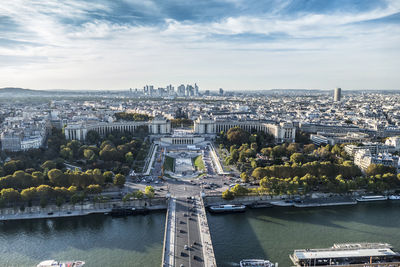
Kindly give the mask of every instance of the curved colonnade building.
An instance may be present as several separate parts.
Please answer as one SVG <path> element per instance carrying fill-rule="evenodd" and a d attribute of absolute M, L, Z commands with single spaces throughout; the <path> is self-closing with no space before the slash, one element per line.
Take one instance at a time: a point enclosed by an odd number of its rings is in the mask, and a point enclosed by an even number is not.
<path fill-rule="evenodd" d="M 126 131 L 134 133 L 139 127 L 143 127 L 148 131 L 149 135 L 169 136 L 171 138 L 171 144 L 194 144 L 198 142 L 187 139 L 192 137 L 188 132 L 186 139 L 180 134 L 173 133 L 171 126 L 171 122 L 163 117 L 158 116 L 151 121 L 143 122 L 127 121 L 117 122 L 77 123 L 70 123 L 65 128 L 65 135 L 67 139 L 85 141 L 87 133 L 92 130 L 97 132 L 102 136 L 106 135 L 114 131 Z M 247 120 L 243 121 L 235 120 L 218 120 L 214 118 L 201 116 L 194 121 L 193 138 L 201 136 L 205 137 L 213 138 L 222 131 L 227 131 L 231 128 L 235 127 L 239 127 L 249 132 L 254 131 L 261 131 L 273 135 L 277 142 L 295 142 L 296 128 L 293 123 L 283 122 L 279 123 L 255 120 Z"/>

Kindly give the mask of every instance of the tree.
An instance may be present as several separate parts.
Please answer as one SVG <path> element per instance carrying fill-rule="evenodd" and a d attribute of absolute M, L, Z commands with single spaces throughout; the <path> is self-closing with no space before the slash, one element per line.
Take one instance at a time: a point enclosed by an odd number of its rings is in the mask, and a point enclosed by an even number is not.
<path fill-rule="evenodd" d="M 315 149 L 315 145 L 313 144 L 307 144 L 306 146 L 305 144 L 303 150 L 305 154 L 309 154 L 313 152 Z"/>
<path fill-rule="evenodd" d="M 71 196 L 71 200 L 72 204 L 76 205 L 75 204 L 84 200 L 84 195 L 80 193 L 75 193 Z"/>
<path fill-rule="evenodd" d="M 267 175 L 267 173 L 266 169 L 262 168 L 263 167 L 259 167 L 253 170 L 255 171 L 252 172 L 252 176 L 257 180 L 259 180 L 263 178 Z"/>
<path fill-rule="evenodd" d="M 110 145 L 106 145 L 100 152 L 99 154 L 100 158 L 106 161 L 117 161 L 121 159 L 121 155 L 116 149 L 116 148 Z"/>
<path fill-rule="evenodd" d="M 261 149 L 261 153 L 265 156 L 270 156 L 272 151 L 272 148 L 268 147 L 267 148 L 263 148 Z"/>
<path fill-rule="evenodd" d="M 272 155 L 274 158 L 277 157 L 281 157 L 285 155 L 286 153 L 286 149 L 284 145 L 276 145 L 278 146 L 274 146 L 272 150 Z"/>
<path fill-rule="evenodd" d="M 41 199 L 46 199 L 46 200 L 52 196 L 54 189 L 47 185 L 41 185 L 36 188 L 37 192 L 37 193 Z"/>
<path fill-rule="evenodd" d="M 107 171 L 103 173 L 104 181 L 107 183 L 112 183 L 113 181 L 113 173 L 111 171 Z"/>
<path fill-rule="evenodd" d="M 247 173 L 243 172 L 240 174 L 240 176 L 241 180 L 246 183 L 247 182 L 249 181 L 249 177 Z"/>
<path fill-rule="evenodd" d="M 9 203 L 13 203 L 17 202 L 20 198 L 20 193 L 16 190 L 12 188 L 8 188 L 6 189 L 2 189 L 0 192 L 1 198 L 5 201 Z"/>
<path fill-rule="evenodd" d="M 367 169 L 366 172 L 366 174 L 370 176 L 373 175 L 381 174 L 382 175 L 386 173 L 396 173 L 396 171 L 394 167 L 386 166 L 382 164 L 370 164 Z"/>
<path fill-rule="evenodd" d="M 63 172 L 58 169 L 53 169 L 48 172 L 48 176 L 50 181 L 51 182 L 55 185 L 60 186 L 67 186 L 68 184 L 68 178 Z"/>
<path fill-rule="evenodd" d="M 29 202 L 33 200 L 36 196 L 37 195 L 37 191 L 35 187 L 31 187 L 26 189 L 25 189 L 21 191 L 21 196 L 23 200 Z"/>
<path fill-rule="evenodd" d="M 7 162 L 6 162 L 3 167 L 3 171 L 4 171 L 6 175 L 11 174 L 18 170 L 22 170 L 24 169 L 24 165 L 22 161 L 20 160 L 11 160 Z"/>
<path fill-rule="evenodd" d="M 45 169 L 49 170 L 54 169 L 56 168 L 56 164 L 55 162 L 51 160 L 48 160 L 44 162 L 41 166 L 41 167 L 44 171 Z"/>
<path fill-rule="evenodd" d="M 36 171 L 32 173 L 32 176 L 33 182 L 36 186 L 40 185 L 44 183 L 45 178 L 43 173 L 38 171 Z"/>
<path fill-rule="evenodd" d="M 60 156 L 65 159 L 68 160 L 72 160 L 73 158 L 73 152 L 70 148 L 66 147 L 65 147 L 60 150 Z"/>
<path fill-rule="evenodd" d="M 153 187 L 151 186 L 146 186 L 144 193 L 148 198 L 153 198 L 155 195 L 155 191 Z"/>
<path fill-rule="evenodd" d="M 132 197 L 139 199 L 142 199 L 144 195 L 143 191 L 139 190 L 137 191 L 132 192 Z"/>
<path fill-rule="evenodd" d="M 73 141 L 68 142 L 66 146 L 66 148 L 68 148 L 72 151 L 73 157 L 77 157 L 78 156 L 78 152 L 81 145 L 79 141 L 75 140 L 71 140 Z"/>
<path fill-rule="evenodd" d="M 256 142 L 252 142 L 250 146 L 251 149 L 255 151 L 257 151 L 258 147 L 257 143 Z"/>
<path fill-rule="evenodd" d="M 331 151 L 331 153 L 337 155 L 338 157 L 341 153 L 341 147 L 340 149 L 339 145 L 335 144 L 337 145 L 334 145 Z"/>
<path fill-rule="evenodd" d="M 99 133 L 93 130 L 89 130 L 91 131 L 88 131 L 86 137 L 86 141 L 90 144 L 96 144 L 100 141 L 100 137 Z"/>
<path fill-rule="evenodd" d="M 83 154 L 85 158 L 86 159 L 92 161 L 94 160 L 96 155 L 95 154 L 93 150 L 89 149 L 85 149 L 83 153 Z"/>
<path fill-rule="evenodd" d="M 301 153 L 293 153 L 290 157 L 290 161 L 294 163 L 303 163 L 305 160 L 305 158 L 303 154 Z"/>
<path fill-rule="evenodd" d="M 238 184 L 236 184 L 230 191 L 236 196 L 240 196 L 245 195 L 248 191 L 248 189 Z"/>
<path fill-rule="evenodd" d="M 120 174 L 116 174 L 118 175 L 115 175 L 114 180 L 114 185 L 121 187 L 123 187 L 125 183 L 126 179 L 124 175 Z"/>
<path fill-rule="evenodd" d="M 226 190 L 222 193 L 222 198 L 226 200 L 230 200 L 234 199 L 234 194 L 228 189 Z"/>
<path fill-rule="evenodd" d="M 65 203 L 65 198 L 61 196 L 57 196 L 56 199 L 56 204 L 59 208 L 60 207 Z"/>
<path fill-rule="evenodd" d="M 70 186 L 68 189 L 70 195 L 72 195 L 76 193 L 77 191 L 77 187 L 75 186 Z"/>
<path fill-rule="evenodd" d="M 132 164 L 134 160 L 134 156 L 133 156 L 132 152 L 129 152 L 125 154 L 125 161 L 129 164 L 131 165 Z"/>
<path fill-rule="evenodd" d="M 105 178 L 101 172 L 101 170 L 99 169 L 94 169 L 91 174 L 94 181 L 96 183 L 100 185 L 103 185 L 105 181 Z"/>
<path fill-rule="evenodd" d="M 99 185 L 91 184 L 93 185 L 89 185 L 86 189 L 86 192 L 89 194 L 100 194 L 102 191 L 102 187 Z"/>
<path fill-rule="evenodd" d="M 227 139 L 230 143 L 231 144 L 241 145 L 244 143 L 248 143 L 249 141 L 249 133 L 238 127 L 234 127 L 234 128 L 229 129 L 227 133 Z"/>
<path fill-rule="evenodd" d="M 296 143 L 292 143 L 288 145 L 287 149 L 288 155 L 292 155 L 294 153 L 298 151 L 299 147 L 300 146 Z"/>

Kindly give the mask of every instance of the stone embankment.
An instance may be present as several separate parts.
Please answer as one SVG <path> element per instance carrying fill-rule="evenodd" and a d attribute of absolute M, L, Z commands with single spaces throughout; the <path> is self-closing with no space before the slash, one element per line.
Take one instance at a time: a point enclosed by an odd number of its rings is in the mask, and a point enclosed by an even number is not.
<path fill-rule="evenodd" d="M 204 198 L 204 202 L 205 206 L 215 205 L 234 204 L 240 204 L 248 206 L 255 205 L 266 204 L 270 204 L 270 206 L 274 206 L 276 202 L 293 201 L 292 204 L 282 205 L 283 206 L 308 207 L 332 206 L 345 205 L 353 205 L 358 204 L 354 197 L 348 196 L 336 196 L 324 195 L 322 194 L 317 196 L 311 197 L 307 197 L 295 198 L 288 196 L 271 196 L 267 195 L 259 196 L 250 196 L 236 197 L 232 200 L 226 200 L 221 197 L 221 195 L 208 195 Z"/>
<path fill-rule="evenodd" d="M 120 201 L 112 201 L 104 203 L 87 203 L 72 205 L 74 204 L 65 204 L 60 207 L 53 205 L 49 205 L 43 208 L 39 206 L 26 207 L 22 210 L 19 208 L 6 208 L 0 209 L 0 221 L 17 220 L 28 219 L 51 218 L 82 216 L 99 213 L 107 213 L 116 207 L 126 207 L 145 208 L 149 210 L 163 210 L 167 208 L 167 203 L 166 198 L 159 197 L 161 198 L 145 199 L 138 199 L 126 202 Z"/>

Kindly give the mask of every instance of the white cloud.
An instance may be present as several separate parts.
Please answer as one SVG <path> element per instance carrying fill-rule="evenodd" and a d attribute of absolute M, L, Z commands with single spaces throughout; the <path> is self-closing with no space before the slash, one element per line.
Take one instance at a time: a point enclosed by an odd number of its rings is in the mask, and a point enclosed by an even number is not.
<path fill-rule="evenodd" d="M 219 21 L 198 23 L 168 19 L 161 25 L 140 26 L 97 19 L 80 24 L 66 24 L 59 19 L 81 20 L 88 19 L 88 12 L 112 11 L 108 6 L 71 0 L 60 3 L 56 1 L 33 1 L 15 0 L 5 4 L 0 3 L 0 15 L 14 17 L 21 29 L 11 33 L 11 39 L 43 44 L 39 46 L 0 47 L 0 55 L 26 57 L 26 65 L 19 60 L 7 66 L 0 66 L 0 87 L 10 85 L 41 88 L 108 88 L 112 89 L 135 86 L 140 87 L 145 83 L 163 83 L 197 80 L 212 89 L 220 86 L 235 89 L 245 88 L 249 89 L 287 87 L 317 88 L 330 85 L 335 86 L 334 79 L 355 87 L 394 87 L 400 80 L 393 78 L 396 72 L 396 60 L 400 54 L 395 48 L 400 45 L 400 30 L 397 25 L 364 26 L 358 22 L 380 18 L 394 14 L 400 11 L 399 1 L 391 1 L 387 8 L 355 14 L 348 13 L 320 14 L 303 14 L 290 18 L 274 13 L 257 16 L 245 15 L 223 19 Z M 271 38 L 256 40 L 243 38 L 238 41 L 230 38 L 242 34 L 255 34 L 254 38 L 271 35 Z M 161 12 L 153 2 L 147 2 L 145 8 L 150 12 Z M 282 0 L 280 8 L 288 3 Z M 234 1 L 236 5 L 241 5 L 242 1 Z M 31 60 L 37 56 L 41 61 Z"/>

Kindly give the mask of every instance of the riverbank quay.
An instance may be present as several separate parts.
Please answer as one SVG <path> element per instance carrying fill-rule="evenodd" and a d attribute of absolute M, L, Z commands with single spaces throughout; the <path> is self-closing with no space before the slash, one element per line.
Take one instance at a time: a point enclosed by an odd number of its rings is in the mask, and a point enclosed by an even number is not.
<path fill-rule="evenodd" d="M 17 207 L 0 209 L 0 221 L 19 220 L 50 218 L 59 218 L 66 217 L 83 216 L 91 214 L 99 214 L 110 213 L 113 208 L 130 208 L 145 209 L 150 211 L 165 210 L 167 209 L 167 200 L 164 196 L 159 198 L 147 199 L 137 199 L 125 202 L 121 201 L 111 201 L 103 203 L 97 203 L 67 204 L 61 205 L 63 206 L 50 205 L 43 207 L 38 206 L 26 207 L 22 210 Z"/>
<path fill-rule="evenodd" d="M 308 207 L 319 207 L 330 206 L 351 205 L 356 205 L 357 203 L 356 199 L 352 197 L 344 196 L 334 196 L 330 197 L 309 198 L 307 198 L 303 199 L 298 202 L 294 202 L 293 206 L 301 208 Z"/>
<path fill-rule="evenodd" d="M 254 208 L 281 206 L 291 206 L 300 208 L 317 207 L 331 206 L 352 205 L 357 205 L 356 196 L 346 196 L 327 194 L 317 194 L 305 197 L 305 196 L 300 197 L 286 196 L 272 196 L 268 195 L 254 196 L 244 196 L 236 197 L 232 200 L 228 200 L 224 199 L 220 195 L 214 194 L 216 195 L 206 195 L 204 198 L 204 205 L 207 207 L 214 205 L 246 205 L 247 207 Z"/>

